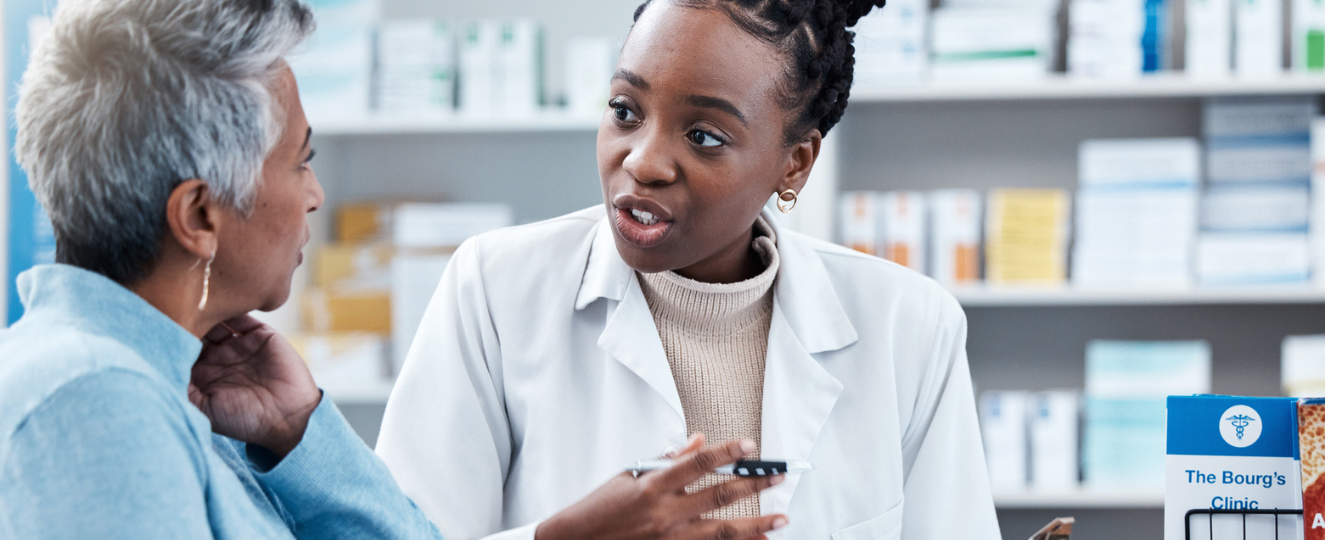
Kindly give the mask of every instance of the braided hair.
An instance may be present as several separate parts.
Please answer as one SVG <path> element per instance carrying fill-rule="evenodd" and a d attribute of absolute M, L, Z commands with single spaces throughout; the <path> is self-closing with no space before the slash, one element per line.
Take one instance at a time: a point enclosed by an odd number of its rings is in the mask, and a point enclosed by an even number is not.
<path fill-rule="evenodd" d="M 802 138 L 805 131 L 813 127 L 825 135 L 842 117 L 847 105 L 854 74 L 854 33 L 848 30 L 875 7 L 883 7 L 886 0 L 671 0 L 684 7 L 721 9 L 744 31 L 781 51 L 789 60 L 786 77 L 780 85 L 780 101 L 784 109 L 799 112 L 798 119 L 787 126 L 785 137 L 790 144 Z M 634 12 L 634 21 L 638 20 L 653 0 L 645 0 Z"/>

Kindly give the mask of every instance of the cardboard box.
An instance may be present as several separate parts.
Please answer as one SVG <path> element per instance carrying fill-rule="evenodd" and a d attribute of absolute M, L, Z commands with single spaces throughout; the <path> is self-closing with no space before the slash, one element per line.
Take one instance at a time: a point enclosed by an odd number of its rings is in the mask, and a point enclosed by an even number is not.
<path fill-rule="evenodd" d="M 313 332 L 343 332 L 356 331 L 389 334 L 391 330 L 391 295 L 389 290 L 345 291 L 321 288 L 313 288 L 308 291 L 304 298 L 304 327 Z"/>
<path fill-rule="evenodd" d="M 931 258 L 930 275 L 943 285 L 974 285 L 980 281 L 980 259 L 983 199 L 979 192 L 972 190 L 941 190 L 928 193 L 930 226 Z"/>
<path fill-rule="evenodd" d="M 877 194 L 869 191 L 844 192 L 840 197 L 840 240 L 843 245 L 853 250 L 872 255 L 878 255 L 882 236 L 881 216 L 878 207 Z"/>
<path fill-rule="evenodd" d="M 1194 509 L 1221 510 L 1300 509 L 1302 504 L 1301 477 L 1298 456 L 1297 399 L 1198 395 L 1169 397 L 1167 401 L 1167 442 L 1165 500 L 1165 540 L 1186 540 L 1187 512 Z M 1302 538 L 1301 516 L 1288 516 L 1231 514 L 1190 518 L 1191 538 Z"/>
<path fill-rule="evenodd" d="M 1027 432 L 1026 427 L 1028 394 L 1024 392 L 1000 391 L 982 393 L 979 405 L 979 416 L 990 480 L 991 488 L 994 492 L 1016 492 L 1025 490 L 1027 486 Z"/>

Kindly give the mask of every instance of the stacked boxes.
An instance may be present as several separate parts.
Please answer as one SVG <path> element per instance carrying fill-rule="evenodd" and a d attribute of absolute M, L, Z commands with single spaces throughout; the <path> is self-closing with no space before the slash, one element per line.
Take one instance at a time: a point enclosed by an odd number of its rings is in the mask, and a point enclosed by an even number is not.
<path fill-rule="evenodd" d="M 591 115 L 602 114 L 606 107 L 609 97 L 611 79 L 616 61 L 614 48 L 610 39 L 602 37 L 578 37 L 568 41 L 566 46 L 565 79 L 566 108 L 569 112 L 579 115 Z"/>
<path fill-rule="evenodd" d="M 1320 0 L 1292 0 L 1291 50 L 1294 70 L 1315 73 L 1325 72 L 1325 3 Z"/>
<path fill-rule="evenodd" d="M 987 464 L 991 479 L 991 489 L 996 493 L 1013 493 L 1030 489 L 1040 493 L 1071 491 L 1079 486 L 1078 451 L 1080 400 L 1078 391 L 1058 390 L 1048 392 L 994 391 L 982 393 L 979 403 L 979 414 Z"/>
<path fill-rule="evenodd" d="M 1253 78 L 1273 76 L 1283 72 L 1283 36 L 1284 0 L 1239 0 L 1234 3 L 1234 32 L 1235 38 L 1234 65 L 1237 76 Z"/>
<path fill-rule="evenodd" d="M 840 203 L 843 216 L 841 234 L 844 244 L 861 252 L 877 255 L 922 273 L 926 266 L 926 232 L 927 228 L 925 194 L 918 192 L 891 192 L 879 193 L 862 191 L 843 193 Z"/>
<path fill-rule="evenodd" d="M 456 68 L 455 63 L 455 37 L 449 23 L 420 19 L 384 21 L 378 32 L 377 75 L 374 81 L 375 108 L 384 114 L 405 115 L 453 112 L 455 105 Z"/>
<path fill-rule="evenodd" d="M 336 241 L 321 248 L 314 258 L 314 287 L 304 295 L 304 328 L 311 333 L 296 340 L 310 352 L 328 354 L 323 364 L 336 366 L 335 373 L 363 373 L 365 368 L 356 365 L 377 351 L 376 362 L 386 374 L 398 371 L 454 249 L 466 239 L 477 234 L 513 224 L 510 208 L 501 204 L 382 203 L 356 203 L 338 208 Z"/>
<path fill-rule="evenodd" d="M 990 191 L 988 206 L 986 252 L 986 271 L 988 283 L 995 285 L 1062 285 L 1066 279 L 1068 228 L 1070 206 L 1067 193 L 1061 190 L 1026 190 L 1002 189 Z"/>
<path fill-rule="evenodd" d="M 979 402 L 979 414 L 986 459 L 990 477 L 991 490 L 997 493 L 1015 492 L 1025 490 L 1027 486 L 1027 408 L 1029 397 L 1026 392 L 984 392 Z"/>
<path fill-rule="evenodd" d="M 1068 70 L 1073 75 L 1097 78 L 1130 78 L 1168 68 L 1166 62 L 1169 38 L 1167 18 L 1168 0 L 1072 0 L 1069 13 Z"/>
<path fill-rule="evenodd" d="M 1190 264 L 1196 236 L 1200 170 L 1200 145 L 1195 139 L 1121 139 L 1085 141 L 1080 148 L 1079 166 L 1081 187 L 1077 195 L 1077 224 L 1073 263 L 1073 282 L 1082 286 L 1184 287 L 1190 284 Z"/>
<path fill-rule="evenodd" d="M 921 0 L 894 0 L 884 9 L 876 10 L 861 19 L 853 29 L 855 33 L 855 69 L 854 84 L 861 87 L 871 87 L 921 84 L 928 64 L 928 48 L 926 42 L 926 29 L 929 12 L 929 3 Z"/>
<path fill-rule="evenodd" d="M 932 57 L 931 76 L 936 81 L 985 82 L 1003 80 L 1018 81 L 1042 79 L 1046 76 L 1051 68 L 1055 31 L 1054 11 L 1033 7 L 976 6 L 972 7 L 942 7 L 932 13 Z"/>
<path fill-rule="evenodd" d="M 1310 134 L 1311 122 L 1317 108 L 1310 98 L 1282 98 L 1278 99 L 1227 99 L 1208 102 L 1204 111 L 1204 129 L 1207 140 L 1206 168 L 1209 184 L 1202 210 L 1202 234 L 1198 248 L 1196 271 L 1200 284 L 1228 285 L 1305 282 L 1309 276 L 1311 254 L 1309 238 L 1312 164 Z"/>
<path fill-rule="evenodd" d="M 968 286 L 980 282 L 980 270 L 981 222 L 983 198 L 978 192 L 971 190 L 939 190 L 928 193 L 930 226 L 930 275 L 942 284 L 949 286 Z"/>
<path fill-rule="evenodd" d="M 380 0 L 311 0 L 307 2 L 316 14 L 318 29 L 310 38 L 303 53 L 289 56 L 288 61 L 298 80 L 302 106 L 311 120 L 351 120 L 367 117 L 369 110 L 373 71 L 373 37 L 381 9 Z"/>
<path fill-rule="evenodd" d="M 1085 484 L 1091 488 L 1112 489 L 1163 488 L 1165 475 L 1165 398 L 1172 395 L 1209 393 L 1211 380 L 1209 344 L 1202 342 L 1136 342 L 1094 341 L 1088 344 L 1086 359 L 1085 426 L 1082 451 L 1082 467 Z"/>
<path fill-rule="evenodd" d="M 1185 70 L 1188 75 L 1197 78 L 1221 78 L 1229 76 L 1232 71 L 1232 62 L 1233 40 L 1232 27 L 1233 11 L 1232 0 L 1185 0 L 1186 31 Z"/>

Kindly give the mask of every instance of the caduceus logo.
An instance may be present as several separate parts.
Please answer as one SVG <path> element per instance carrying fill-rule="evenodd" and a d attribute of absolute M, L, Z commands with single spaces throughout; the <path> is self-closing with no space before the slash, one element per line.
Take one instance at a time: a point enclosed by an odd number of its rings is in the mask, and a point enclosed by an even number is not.
<path fill-rule="evenodd" d="M 1244 439 L 1246 427 L 1256 420 L 1249 416 L 1243 414 L 1239 414 L 1224 418 L 1235 428 L 1237 437 L 1239 440 Z"/>
<path fill-rule="evenodd" d="M 1254 409 L 1245 405 L 1234 405 L 1220 415 L 1219 426 L 1219 432 L 1224 441 L 1233 447 L 1244 448 L 1254 444 L 1260 437 L 1262 430 L 1262 421 L 1258 412 Z"/>

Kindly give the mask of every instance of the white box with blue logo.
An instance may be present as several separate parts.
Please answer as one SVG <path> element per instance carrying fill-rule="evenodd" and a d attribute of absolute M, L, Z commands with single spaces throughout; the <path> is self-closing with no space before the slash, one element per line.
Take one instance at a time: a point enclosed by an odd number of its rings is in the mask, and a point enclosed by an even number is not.
<path fill-rule="evenodd" d="M 1169 397 L 1167 401 L 1167 439 L 1165 517 L 1165 540 L 1205 540 L 1215 538 L 1303 538 L 1302 520 L 1300 514 L 1278 515 L 1270 512 L 1277 510 L 1301 510 L 1301 478 L 1298 449 L 1296 400 L 1289 398 L 1267 398 L 1199 395 Z M 1188 514 L 1191 510 L 1215 512 Z"/>

